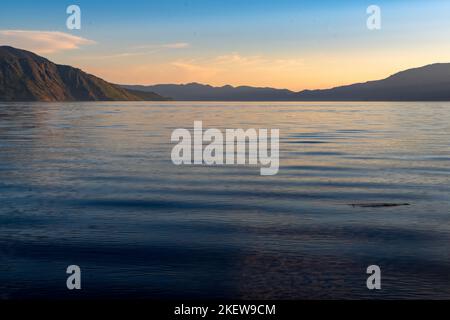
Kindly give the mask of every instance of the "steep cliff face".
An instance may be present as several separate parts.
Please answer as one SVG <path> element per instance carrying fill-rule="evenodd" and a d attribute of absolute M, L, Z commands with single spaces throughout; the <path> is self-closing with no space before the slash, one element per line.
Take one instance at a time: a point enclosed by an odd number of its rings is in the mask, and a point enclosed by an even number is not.
<path fill-rule="evenodd" d="M 164 100 L 158 94 L 143 96 L 129 92 L 128 90 L 107 82 L 97 77 L 86 73 L 79 69 L 68 66 L 54 64 L 50 61 L 31 52 L 6 46 L 0 46 L 0 101 L 113 101 Z"/>

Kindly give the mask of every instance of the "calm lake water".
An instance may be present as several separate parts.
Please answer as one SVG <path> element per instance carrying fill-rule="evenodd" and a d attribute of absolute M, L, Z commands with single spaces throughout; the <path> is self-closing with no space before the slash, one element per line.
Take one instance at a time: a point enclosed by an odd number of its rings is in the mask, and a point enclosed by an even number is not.
<path fill-rule="evenodd" d="M 113 103 L 0 103 L 0 299 L 29 298 L 138 298 L 242 298 L 265 299 L 378 298 L 450 298 L 450 103 L 197 103 L 193 102 Z M 280 170 L 277 176 L 260 176 L 258 166 L 174 166 L 170 160 L 172 131 L 177 128 L 192 129 L 194 120 L 203 120 L 203 128 L 280 128 Z M 373 264 L 380 265 L 382 273 L 382 290 L 374 292 L 366 288 L 366 268 Z M 82 269 L 82 291 L 66 290 L 66 268 L 74 263 Z M 407 203 L 411 205 L 394 207 L 363 207 L 350 205 L 367 203 Z"/>

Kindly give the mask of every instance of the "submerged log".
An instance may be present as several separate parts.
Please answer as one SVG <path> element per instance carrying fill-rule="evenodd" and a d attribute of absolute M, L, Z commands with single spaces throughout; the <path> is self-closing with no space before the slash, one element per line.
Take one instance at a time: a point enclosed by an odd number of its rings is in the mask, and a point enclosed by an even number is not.
<path fill-rule="evenodd" d="M 356 204 L 348 204 L 353 207 L 371 208 L 390 207 L 404 206 L 408 206 L 411 204 L 407 203 L 360 203 Z"/>

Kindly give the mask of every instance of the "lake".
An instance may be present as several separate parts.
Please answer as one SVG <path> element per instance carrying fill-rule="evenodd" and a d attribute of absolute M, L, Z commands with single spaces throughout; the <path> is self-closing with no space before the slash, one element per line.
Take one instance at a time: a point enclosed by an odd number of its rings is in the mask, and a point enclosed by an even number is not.
<path fill-rule="evenodd" d="M 239 102 L 104 102 L 96 103 L 0 103 L 0 299 L 35 298 L 140 298 L 179 299 L 192 298 L 277 299 L 385 299 L 450 299 L 450 103 L 290 102 L 243 103 Z M 172 131 L 178 128 L 192 129 L 194 121 L 203 121 L 203 128 L 276 128 L 280 130 L 280 167 L 277 176 L 260 176 L 258 166 L 175 166 L 169 157 L 174 144 L 170 140 Z M 82 291 L 69 291 L 66 287 L 66 267 L 77 264 L 82 269 Z M 367 290 L 368 265 L 380 265 L 382 290 Z"/>

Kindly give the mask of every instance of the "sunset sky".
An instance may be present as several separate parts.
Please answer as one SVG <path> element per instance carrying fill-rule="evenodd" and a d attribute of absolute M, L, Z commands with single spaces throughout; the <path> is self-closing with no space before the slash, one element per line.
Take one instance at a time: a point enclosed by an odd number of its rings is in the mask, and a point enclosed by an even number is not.
<path fill-rule="evenodd" d="M 295 90 L 330 87 L 355 82 L 379 79 L 401 70 L 437 62 L 450 62 L 450 1 L 436 0 L 309 1 L 293 0 L 223 0 L 107 1 L 2 1 L 0 5 L 0 43 L 34 51 L 57 63 L 75 66 L 115 83 L 128 84 L 182 83 L 197 82 L 215 85 L 239 85 L 268 86 Z M 367 8 L 372 3 L 382 8 L 382 30 L 372 32 L 366 28 Z M 72 4 L 80 5 L 82 14 L 82 30 L 67 30 L 66 25 L 66 8 Z"/>

